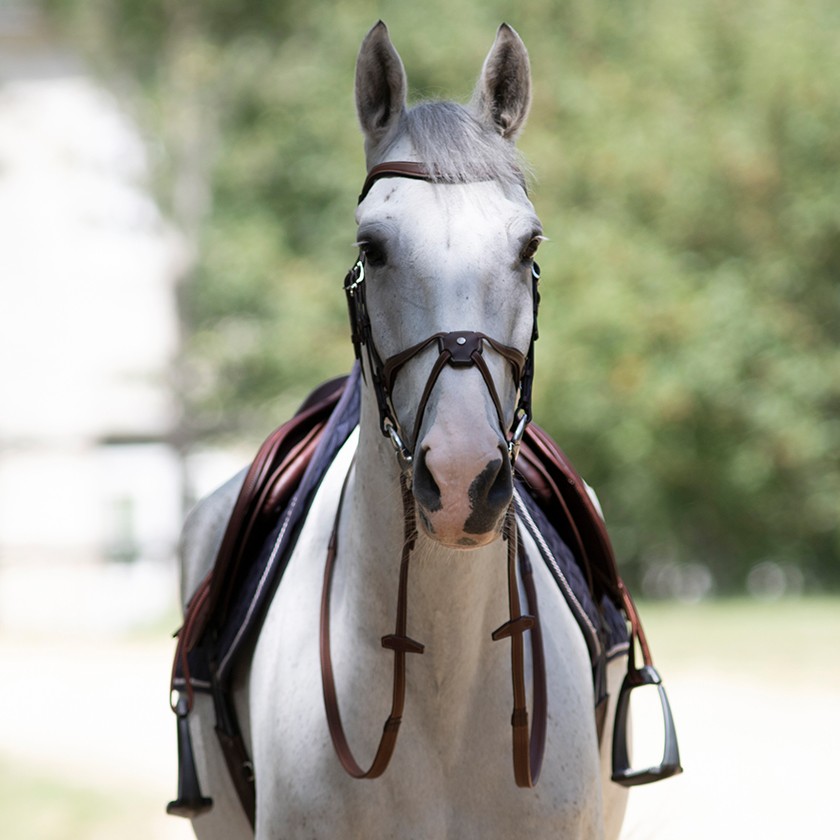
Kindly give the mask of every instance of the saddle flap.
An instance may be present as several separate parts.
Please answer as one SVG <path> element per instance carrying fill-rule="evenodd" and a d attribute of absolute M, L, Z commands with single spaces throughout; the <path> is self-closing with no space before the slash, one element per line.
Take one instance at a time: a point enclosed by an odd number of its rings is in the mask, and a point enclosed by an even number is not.
<path fill-rule="evenodd" d="M 229 610 L 249 549 L 288 502 L 298 485 L 311 459 L 327 421 L 343 392 L 347 377 L 342 377 L 324 384 L 309 397 L 295 416 L 275 430 L 261 446 L 246 475 L 226 528 L 214 565 L 189 602 L 179 641 L 189 652 L 199 643 L 211 621 L 217 626 L 223 624 Z"/>
<path fill-rule="evenodd" d="M 562 538 L 579 559 L 595 602 L 599 604 L 604 594 L 619 608 L 623 607 L 620 580 L 614 553 L 603 518 L 594 505 L 584 482 L 567 457 L 547 433 L 532 421 L 525 431 L 516 468 L 534 497 Z"/>

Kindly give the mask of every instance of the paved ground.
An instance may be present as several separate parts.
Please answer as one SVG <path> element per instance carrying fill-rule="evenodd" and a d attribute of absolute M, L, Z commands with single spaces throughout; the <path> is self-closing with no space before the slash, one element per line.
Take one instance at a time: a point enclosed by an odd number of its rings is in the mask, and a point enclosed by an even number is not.
<path fill-rule="evenodd" d="M 633 793 L 623 840 L 753 840 L 789 840 L 794 837 L 834 836 L 829 804 L 835 800 L 838 780 L 837 757 L 840 753 L 840 684 L 832 679 L 827 686 L 786 684 L 783 673 L 773 682 L 764 674 L 738 679 L 711 670 L 679 672 L 669 665 L 668 689 L 679 728 L 685 775 Z M 0 705 L 0 759 L 17 761 L 122 797 L 142 789 L 161 809 L 149 814 L 148 836 L 160 840 L 183 840 L 192 836 L 185 822 L 163 816 L 163 805 L 175 793 L 174 726 L 166 702 L 170 647 L 162 642 L 96 643 L 78 640 L 37 642 L 0 637 Z"/>

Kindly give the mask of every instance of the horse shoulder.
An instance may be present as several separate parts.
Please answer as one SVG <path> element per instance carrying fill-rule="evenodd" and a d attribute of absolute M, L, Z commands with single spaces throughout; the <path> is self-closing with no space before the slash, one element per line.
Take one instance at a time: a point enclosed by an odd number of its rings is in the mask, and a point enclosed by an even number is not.
<path fill-rule="evenodd" d="M 253 833 L 235 791 L 215 732 L 216 718 L 212 697 L 208 694 L 196 693 L 189 721 L 195 759 L 202 793 L 213 800 L 213 809 L 192 820 L 193 829 L 198 840 L 228 840 L 252 837 Z M 179 547 L 182 603 L 184 608 L 215 562 L 222 539 L 247 471 L 242 470 L 195 505 L 186 518 L 182 531 Z M 247 729 L 247 693 L 242 687 L 242 677 L 237 673 L 234 685 L 234 700 L 245 737 L 249 741 Z"/>

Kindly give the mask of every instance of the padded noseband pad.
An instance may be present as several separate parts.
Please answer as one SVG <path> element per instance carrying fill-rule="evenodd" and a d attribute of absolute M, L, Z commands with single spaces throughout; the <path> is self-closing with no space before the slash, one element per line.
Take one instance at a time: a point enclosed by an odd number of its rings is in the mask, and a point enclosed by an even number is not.
<path fill-rule="evenodd" d="M 441 352 L 449 352 L 449 364 L 455 367 L 469 367 L 474 364 L 473 353 L 482 353 L 482 343 L 484 336 L 480 333 L 464 331 L 457 331 L 448 333 L 440 337 Z"/>

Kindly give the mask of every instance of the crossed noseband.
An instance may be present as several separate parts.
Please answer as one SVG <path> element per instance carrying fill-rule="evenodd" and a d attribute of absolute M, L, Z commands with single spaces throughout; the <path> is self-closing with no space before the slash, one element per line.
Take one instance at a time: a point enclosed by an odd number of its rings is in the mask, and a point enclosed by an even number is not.
<path fill-rule="evenodd" d="M 515 459 L 526 427 L 531 418 L 531 395 L 533 376 L 534 343 L 538 337 L 537 322 L 539 268 L 533 263 L 532 272 L 533 327 L 527 355 L 483 333 L 467 330 L 436 333 L 383 361 L 375 347 L 366 302 L 365 261 L 363 253 L 344 280 L 356 358 L 361 361 L 362 347 L 366 350 L 372 382 L 379 409 L 381 430 L 392 442 L 404 472 L 410 472 L 415 448 L 428 401 L 443 369 L 448 365 L 455 368 L 478 368 L 494 405 L 501 430 L 507 442 L 511 464 Z M 405 434 L 397 418 L 392 398 L 397 375 L 403 367 L 436 341 L 438 345 L 438 356 L 431 370 L 419 402 L 413 431 L 410 437 Z M 484 358 L 485 344 L 504 358 L 511 366 L 519 396 L 512 423 L 508 426 L 495 383 Z M 424 165 L 412 162 L 389 162 L 372 168 L 358 201 L 363 201 L 375 180 L 388 177 L 404 177 L 429 181 L 435 180 Z"/>
<path fill-rule="evenodd" d="M 366 346 L 373 384 L 379 406 L 381 430 L 392 442 L 404 469 L 409 469 L 428 401 L 442 371 L 448 365 L 454 368 L 478 367 L 495 408 L 500 427 L 507 441 L 511 461 L 515 459 L 525 428 L 531 417 L 530 401 L 533 372 L 533 344 L 537 336 L 536 319 L 538 268 L 533 266 L 534 301 L 534 328 L 528 355 L 481 332 L 465 331 L 439 332 L 382 361 L 373 343 L 364 290 L 364 257 L 360 258 L 348 275 L 345 285 L 353 330 L 353 341 L 357 358 L 361 360 L 361 348 Z M 407 443 L 393 407 L 392 396 L 397 374 L 410 361 L 437 341 L 438 356 L 431 370 L 419 402 L 413 432 Z M 519 397 L 512 424 L 509 429 L 497 390 L 483 353 L 485 343 L 510 363 Z"/>
<path fill-rule="evenodd" d="M 501 344 L 483 333 L 468 331 L 456 331 L 447 333 L 438 333 L 398 354 L 391 357 L 384 363 L 383 374 L 385 387 L 391 394 L 396 375 L 403 366 L 427 347 L 437 341 L 439 348 L 439 354 L 430 373 L 418 406 L 412 439 L 412 450 L 416 446 L 425 411 L 429 398 L 444 367 L 449 365 L 455 368 L 477 367 L 485 382 L 495 407 L 500 426 L 504 430 L 506 426 L 503 409 L 491 374 L 483 357 L 484 341 L 511 363 L 518 388 L 526 365 L 526 356 L 515 348 Z"/>

